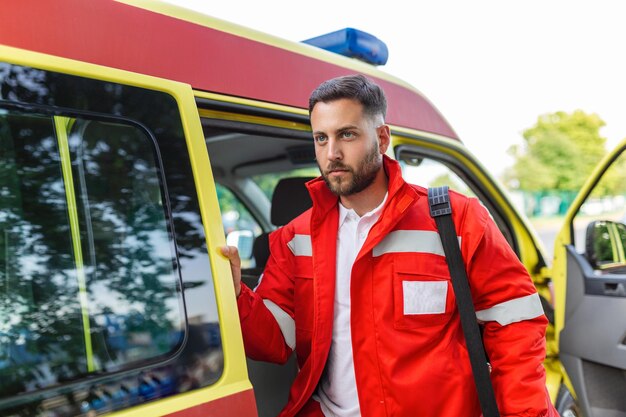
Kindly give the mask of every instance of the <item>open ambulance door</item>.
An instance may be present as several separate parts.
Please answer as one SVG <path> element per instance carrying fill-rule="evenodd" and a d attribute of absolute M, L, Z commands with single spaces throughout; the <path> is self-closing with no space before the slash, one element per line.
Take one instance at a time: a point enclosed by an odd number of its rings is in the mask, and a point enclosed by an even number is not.
<path fill-rule="evenodd" d="M 577 407 L 573 404 L 567 416 L 604 417 L 626 417 L 626 141 L 624 141 L 601 162 L 585 185 L 567 213 L 564 226 L 556 240 L 553 275 L 556 304 L 556 334 L 559 345 L 561 362 L 566 372 L 566 384 L 576 399 Z"/>

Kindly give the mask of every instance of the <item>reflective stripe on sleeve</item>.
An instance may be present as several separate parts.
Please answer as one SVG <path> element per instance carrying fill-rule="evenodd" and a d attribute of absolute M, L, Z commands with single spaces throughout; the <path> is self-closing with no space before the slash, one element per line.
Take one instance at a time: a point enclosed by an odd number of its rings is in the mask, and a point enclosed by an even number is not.
<path fill-rule="evenodd" d="M 438 231 L 410 230 L 398 230 L 388 234 L 373 250 L 373 256 L 376 257 L 387 253 L 400 252 L 404 252 L 427 253 L 441 256 L 445 256 Z M 462 237 L 458 237 L 460 243 Z"/>
<path fill-rule="evenodd" d="M 312 256 L 312 248 L 311 239 L 309 235 L 296 234 L 291 241 L 290 240 L 287 244 L 290 249 L 295 256 Z"/>
<path fill-rule="evenodd" d="M 510 300 L 496 305 L 488 309 L 477 311 L 476 315 L 478 320 L 483 321 L 495 321 L 503 326 L 520 321 L 533 319 L 544 314 L 538 292 L 530 295 Z"/>
<path fill-rule="evenodd" d="M 295 328 L 295 322 L 292 317 L 272 301 L 267 299 L 263 299 L 263 302 L 268 309 L 272 314 L 276 320 L 279 326 L 285 340 L 285 343 L 294 351 L 296 343 Z"/>
<path fill-rule="evenodd" d="M 260 285 L 264 276 L 264 272 L 263 274 L 262 272 L 258 279 L 257 284 L 253 290 L 255 293 L 258 287 L 259 288 Z"/>

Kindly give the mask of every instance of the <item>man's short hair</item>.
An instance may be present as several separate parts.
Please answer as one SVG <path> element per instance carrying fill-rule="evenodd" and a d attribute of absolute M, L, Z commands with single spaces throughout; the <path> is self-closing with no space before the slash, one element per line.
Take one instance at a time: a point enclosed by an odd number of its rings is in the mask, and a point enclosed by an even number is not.
<path fill-rule="evenodd" d="M 319 85 L 311 94 L 309 101 L 309 116 L 315 105 L 320 102 L 326 103 L 341 99 L 352 99 L 358 101 L 363 107 L 363 111 L 364 115 L 371 117 L 381 114 L 383 119 L 386 117 L 387 105 L 385 94 L 381 87 L 363 75 L 358 74 L 339 77 L 328 80 Z"/>

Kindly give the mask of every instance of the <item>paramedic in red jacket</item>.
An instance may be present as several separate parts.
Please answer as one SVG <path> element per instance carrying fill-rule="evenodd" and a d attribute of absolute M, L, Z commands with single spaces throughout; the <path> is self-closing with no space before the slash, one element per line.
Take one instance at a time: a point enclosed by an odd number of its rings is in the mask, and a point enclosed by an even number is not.
<path fill-rule="evenodd" d="M 253 291 L 240 283 L 239 259 L 235 247 L 221 249 L 231 261 L 246 352 L 253 359 L 284 363 L 295 349 L 300 370 L 292 386 L 289 401 L 280 416 L 479 417 L 481 412 L 448 269 L 434 221 L 429 214 L 426 189 L 404 182 L 399 164 L 384 155 L 390 143 L 390 128 L 384 124 L 386 100 L 382 89 L 365 77 L 358 75 L 327 80 L 311 94 L 309 109 L 317 160 L 322 176 L 306 184 L 313 200 L 313 207 L 270 236 L 271 255 L 258 287 Z M 538 295 L 527 272 L 478 200 L 451 192 L 453 215 L 478 317 L 485 324 L 484 341 L 492 367 L 491 375 L 501 416 L 557 416 L 546 393 L 544 368 L 546 319 Z"/>

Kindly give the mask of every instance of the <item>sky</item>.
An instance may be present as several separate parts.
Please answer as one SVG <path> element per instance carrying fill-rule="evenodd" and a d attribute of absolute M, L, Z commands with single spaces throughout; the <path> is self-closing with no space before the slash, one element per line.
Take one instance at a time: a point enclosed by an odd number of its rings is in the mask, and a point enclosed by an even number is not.
<path fill-rule="evenodd" d="M 609 150 L 626 137 L 626 48 L 625 3 L 619 0 L 528 0 L 515 2 L 498 0 L 417 0 L 413 1 L 321 0 L 304 2 L 281 0 L 247 1 L 167 0 L 172 3 L 289 40 L 299 41 L 347 27 L 352 27 L 371 33 L 388 45 L 389 61 L 381 69 L 408 82 L 428 98 L 448 121 L 471 152 L 498 178 L 513 161 L 506 151 L 512 146 L 523 144 L 522 132 L 534 125 L 540 115 L 561 111 L 571 112 L 578 109 L 599 115 L 607 125 L 600 130 Z"/>

